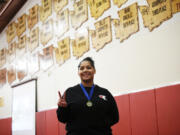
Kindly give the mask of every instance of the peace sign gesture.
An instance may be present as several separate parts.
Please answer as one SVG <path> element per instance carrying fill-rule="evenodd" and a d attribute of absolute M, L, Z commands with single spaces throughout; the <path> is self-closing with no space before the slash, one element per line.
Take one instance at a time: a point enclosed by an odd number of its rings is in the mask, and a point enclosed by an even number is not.
<path fill-rule="evenodd" d="M 67 107 L 66 96 L 66 91 L 62 97 L 60 91 L 58 91 L 59 97 L 58 106 L 63 107 Z"/>

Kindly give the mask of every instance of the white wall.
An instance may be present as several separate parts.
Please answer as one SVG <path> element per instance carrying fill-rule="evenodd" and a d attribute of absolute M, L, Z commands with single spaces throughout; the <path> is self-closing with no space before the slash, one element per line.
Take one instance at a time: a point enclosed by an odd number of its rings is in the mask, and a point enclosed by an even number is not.
<path fill-rule="evenodd" d="M 90 51 L 85 54 L 78 61 L 75 57 L 71 56 L 71 58 L 61 66 L 59 66 L 56 64 L 46 72 L 40 72 L 35 75 L 38 76 L 38 111 L 40 111 L 57 107 L 57 103 L 58 97 L 57 91 L 59 90 L 63 93 L 68 87 L 75 85 L 80 82 L 77 72 L 77 67 L 80 60 L 87 56 L 92 56 L 95 61 L 96 70 L 97 70 L 95 77 L 95 83 L 110 90 L 113 95 L 119 95 L 132 92 L 151 89 L 154 88 L 174 84 L 180 82 L 180 52 L 179 54 L 180 46 L 180 13 L 175 14 L 171 19 L 164 22 L 157 28 L 151 32 L 146 28 L 144 28 L 141 15 L 139 12 L 139 24 L 140 28 L 138 32 L 134 34 L 129 38 L 122 43 L 117 39 L 115 39 L 114 28 L 112 24 L 113 39 L 111 43 L 107 44 L 104 48 L 97 52 L 93 49 L 91 44 Z M 107 11 L 97 20 L 92 19 L 89 12 L 89 19 L 81 28 L 89 27 L 90 29 L 94 29 L 94 22 L 100 20 L 109 15 L 113 18 L 118 18 L 117 11 L 131 4 L 136 1 L 141 5 L 146 3 L 146 1 L 134 0 L 130 0 L 119 9 L 111 3 L 111 8 Z M 0 96 L 3 96 L 5 100 L 5 104 L 4 107 L 0 107 L 0 118 L 7 117 L 11 117 L 11 108 L 12 94 L 10 86 L 7 84 L 0 88 Z M 13 19 L 15 20 L 24 13 L 28 13 L 27 10 L 37 3 L 40 5 L 40 0 L 31 0 L 33 1 L 28 1 Z M 5 31 L 0 34 L 0 48 L 7 47 Z M 74 30 L 70 29 L 63 37 L 69 36 L 73 37 L 74 33 Z M 50 45 L 51 43 L 56 44 L 57 39 L 52 39 L 48 44 Z M 67 7 L 70 9 L 73 9 L 72 5 L 72 1 L 70 1 Z M 31 78 L 30 75 L 23 80 L 27 80 Z M 53 14 L 50 18 L 52 18 L 56 15 Z M 41 27 L 41 23 L 37 24 Z M 42 49 L 40 45 L 39 50 Z M 19 83 L 17 80 L 15 83 Z M 28 30 L 25 32 L 28 33 Z"/>

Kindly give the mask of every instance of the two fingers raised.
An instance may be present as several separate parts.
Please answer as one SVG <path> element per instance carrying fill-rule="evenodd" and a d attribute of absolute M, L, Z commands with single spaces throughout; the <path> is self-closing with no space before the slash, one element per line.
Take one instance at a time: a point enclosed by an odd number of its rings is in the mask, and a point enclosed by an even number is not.
<path fill-rule="evenodd" d="M 58 106 L 63 107 L 67 107 L 66 96 L 66 91 L 63 96 L 61 94 L 59 90 L 58 92 L 59 97 Z"/>

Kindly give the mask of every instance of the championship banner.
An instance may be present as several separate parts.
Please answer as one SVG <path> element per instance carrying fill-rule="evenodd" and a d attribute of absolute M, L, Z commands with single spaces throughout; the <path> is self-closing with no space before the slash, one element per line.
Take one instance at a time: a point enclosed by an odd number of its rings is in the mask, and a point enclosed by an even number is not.
<path fill-rule="evenodd" d="M 27 61 L 28 65 L 28 74 L 32 76 L 40 70 L 39 61 L 38 54 L 36 53 L 32 54 L 28 57 L 28 63 Z"/>
<path fill-rule="evenodd" d="M 74 4 L 74 11 L 71 11 L 71 23 L 73 28 L 76 29 L 80 27 L 84 22 L 88 20 L 88 8 L 86 0 L 81 0 L 75 3 Z"/>
<path fill-rule="evenodd" d="M 28 24 L 28 28 L 31 29 L 32 29 L 34 25 L 38 23 L 38 5 L 33 6 L 30 10 L 29 8 L 29 14 L 27 18 Z"/>
<path fill-rule="evenodd" d="M 118 7 L 119 8 L 129 0 L 113 0 L 115 6 L 116 4 Z"/>
<path fill-rule="evenodd" d="M 0 68 L 4 66 L 6 63 L 6 49 L 4 48 L 0 50 Z"/>
<path fill-rule="evenodd" d="M 15 66 L 16 65 L 13 64 L 9 65 L 7 70 L 8 82 L 9 84 L 13 83 L 16 79 L 16 71 Z"/>
<path fill-rule="evenodd" d="M 0 107 L 3 107 L 4 105 L 4 97 L 0 97 Z"/>
<path fill-rule="evenodd" d="M 0 72 L 0 86 L 4 86 L 2 85 L 6 84 L 6 75 L 7 71 L 5 67 L 4 69 L 1 69 Z"/>
<path fill-rule="evenodd" d="M 118 13 L 120 20 L 115 19 L 114 21 L 113 19 L 113 23 L 115 27 L 115 30 L 116 38 L 119 38 L 120 40 L 120 42 L 122 42 L 129 37 L 134 33 L 135 33 L 139 30 L 138 13 L 138 8 L 137 3 L 135 3 L 119 11 L 118 12 Z"/>
<path fill-rule="evenodd" d="M 18 20 L 16 32 L 18 37 L 20 37 L 23 33 L 24 32 L 26 31 L 26 14 L 23 14 L 22 16 L 18 18 Z"/>
<path fill-rule="evenodd" d="M 51 18 L 50 20 L 49 20 L 46 22 L 42 24 L 42 29 L 40 33 L 40 40 L 42 45 L 45 46 L 53 37 L 53 22 Z"/>
<path fill-rule="evenodd" d="M 171 0 L 147 0 L 147 1 L 149 5 L 149 7 L 147 6 L 141 6 L 139 7 L 143 18 L 143 22 L 145 27 L 148 27 L 149 31 L 151 31 L 155 28 L 159 26 L 160 24 L 166 20 L 167 20 L 172 17 Z"/>
<path fill-rule="evenodd" d="M 10 63 L 16 58 L 16 42 L 14 42 L 9 45 L 8 46 L 7 55 L 9 64 Z"/>
<path fill-rule="evenodd" d="M 57 13 L 63 9 L 68 3 L 68 0 L 53 0 L 54 9 L 56 13 Z"/>
<path fill-rule="evenodd" d="M 75 34 L 75 38 L 76 39 L 72 40 L 73 57 L 74 56 L 77 58 L 81 57 L 83 54 L 89 51 L 89 37 L 87 29 L 86 31 L 82 32 L 84 33 L 80 33 L 80 32 Z"/>
<path fill-rule="evenodd" d="M 16 63 L 16 67 L 17 77 L 19 80 L 20 82 L 26 75 L 27 77 L 27 58 L 23 56 L 24 57 L 18 58 L 18 59 Z"/>
<path fill-rule="evenodd" d="M 110 0 L 87 0 L 88 4 L 90 8 L 91 16 L 95 18 L 96 19 L 100 17 L 103 13 L 111 7 L 111 3 Z"/>
<path fill-rule="evenodd" d="M 55 48 L 55 50 L 56 62 L 61 65 L 62 64 L 67 60 L 70 58 L 70 38 L 68 37 L 60 41 L 58 41 L 58 48 Z"/>
<path fill-rule="evenodd" d="M 52 11 L 52 4 L 51 0 L 42 0 L 41 3 L 42 1 L 42 6 L 39 7 L 40 9 L 39 8 L 40 12 L 40 20 L 43 22 L 45 22 L 50 15 L 51 17 Z"/>
<path fill-rule="evenodd" d="M 139 6 L 139 8 L 143 18 L 143 23 L 145 27 L 150 27 L 152 19 L 152 17 L 150 15 L 150 9 L 146 6 Z M 153 30 L 148 29 L 151 31 Z M 151 27 L 151 29 L 152 29 L 152 28 Z"/>
<path fill-rule="evenodd" d="M 39 45 L 39 28 L 38 27 L 30 31 L 29 37 L 28 40 L 28 48 L 30 52 L 34 51 Z"/>
<path fill-rule="evenodd" d="M 178 12 L 180 12 L 180 0 L 171 0 L 172 2 L 172 13 L 174 14 Z"/>
<path fill-rule="evenodd" d="M 111 22 L 111 17 L 110 16 L 106 17 L 106 18 L 95 23 L 95 29 L 97 30 L 89 30 L 91 37 L 93 48 L 97 49 L 95 50 L 97 51 L 105 46 L 106 44 L 111 42 L 112 41 L 112 37 Z"/>
<path fill-rule="evenodd" d="M 16 24 L 17 23 L 13 22 L 7 26 L 6 35 L 6 39 L 8 44 L 15 38 L 16 34 Z"/>
<path fill-rule="evenodd" d="M 54 63 L 53 58 L 53 49 L 54 49 L 53 45 L 52 45 L 48 47 L 43 49 L 43 54 L 39 54 L 40 68 L 40 69 L 44 71 L 48 70 L 51 66 L 53 66 Z"/>
<path fill-rule="evenodd" d="M 69 30 L 69 13 L 68 9 L 65 10 L 61 12 L 57 13 L 57 21 L 55 21 L 55 28 L 56 26 L 55 33 L 55 34 L 59 39 L 62 35 L 63 37 L 63 34 Z"/>
<path fill-rule="evenodd" d="M 17 58 L 18 57 L 20 57 L 24 55 L 26 51 L 26 35 L 23 36 L 18 38 L 18 43 L 16 49 Z"/>

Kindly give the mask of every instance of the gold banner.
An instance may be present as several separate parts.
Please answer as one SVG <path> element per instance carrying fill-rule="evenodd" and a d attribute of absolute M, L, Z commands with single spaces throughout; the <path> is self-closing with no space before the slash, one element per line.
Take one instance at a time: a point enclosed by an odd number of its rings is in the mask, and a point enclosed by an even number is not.
<path fill-rule="evenodd" d="M 56 13 L 57 13 L 63 9 L 68 3 L 68 0 L 53 0 L 54 9 Z"/>
<path fill-rule="evenodd" d="M 123 4 L 127 2 L 129 0 L 113 0 L 114 4 L 118 6 L 119 9 Z"/>
<path fill-rule="evenodd" d="M 100 17 L 103 13 L 111 7 L 111 5 L 110 0 L 87 0 L 90 7 L 91 16 L 95 18 L 96 19 Z"/>
<path fill-rule="evenodd" d="M 8 51 L 7 49 L 8 54 L 7 52 L 8 56 L 8 62 L 11 63 L 16 57 L 16 42 L 11 43 L 8 47 Z"/>
<path fill-rule="evenodd" d="M 86 31 L 85 31 L 81 33 L 76 33 L 75 36 L 75 40 L 72 40 L 72 43 L 73 55 L 77 58 L 81 57 L 83 54 L 89 51 L 89 37 L 87 29 Z"/>
<path fill-rule="evenodd" d="M 20 37 L 23 33 L 24 32 L 26 31 L 26 14 L 23 14 L 22 16 L 18 18 L 18 22 L 16 32 L 18 37 Z"/>
<path fill-rule="evenodd" d="M 16 34 L 16 24 L 17 23 L 13 22 L 7 26 L 6 35 L 7 42 L 8 44 L 15 38 Z"/>
<path fill-rule="evenodd" d="M 138 10 L 137 3 L 135 3 L 119 11 L 118 12 L 118 13 L 120 20 L 115 19 L 113 22 L 114 22 L 116 38 L 119 38 L 120 40 L 120 42 L 122 42 L 129 37 L 134 33 L 138 31 L 139 29 L 138 14 Z"/>
<path fill-rule="evenodd" d="M 26 51 L 26 35 L 23 36 L 19 38 L 18 37 L 18 42 L 16 50 L 17 57 L 20 57 L 24 55 Z"/>
<path fill-rule="evenodd" d="M 4 66 L 6 63 L 6 49 L 4 48 L 0 50 L 0 68 Z"/>
<path fill-rule="evenodd" d="M 58 41 L 58 48 L 55 48 L 55 50 L 56 62 L 61 65 L 62 64 L 70 58 L 70 38 L 68 37 L 60 41 Z"/>
<path fill-rule="evenodd" d="M 12 64 L 10 65 L 9 66 L 7 71 L 8 81 L 9 85 L 10 84 L 14 82 L 16 79 L 16 73 L 15 66 L 16 65 Z"/>
<path fill-rule="evenodd" d="M 53 37 L 53 23 L 52 19 L 48 20 L 47 22 L 43 23 L 41 32 L 40 33 L 40 40 L 43 46 L 44 45 L 45 46 Z"/>
<path fill-rule="evenodd" d="M 30 10 L 29 8 L 29 14 L 27 18 L 28 24 L 28 28 L 31 29 L 35 26 L 34 25 L 38 23 L 38 5 L 33 6 Z"/>
<path fill-rule="evenodd" d="M 150 9 L 146 6 L 140 6 L 139 8 L 141 13 L 143 17 L 143 23 L 145 27 L 149 27 L 152 19 L 151 18 L 150 13 Z M 151 31 L 152 31 L 152 30 L 151 29 Z"/>
<path fill-rule="evenodd" d="M 180 12 L 180 0 L 172 0 L 172 13 L 174 14 L 178 12 Z"/>
<path fill-rule="evenodd" d="M 4 98 L 2 97 L 0 97 L 0 107 L 3 107 L 4 105 Z"/>
<path fill-rule="evenodd" d="M 6 75 L 7 71 L 5 67 L 4 69 L 1 69 L 0 72 L 0 84 L 2 87 L 5 83 L 6 85 Z"/>
<path fill-rule="evenodd" d="M 111 22 L 111 17 L 110 16 L 106 17 L 106 18 L 95 23 L 95 26 L 96 30 L 89 30 L 91 36 L 93 48 L 97 49 L 95 50 L 97 51 L 105 46 L 106 44 L 111 42 L 112 41 L 112 37 Z"/>
<path fill-rule="evenodd" d="M 45 22 L 50 15 L 51 17 L 52 11 L 52 4 L 51 0 L 42 0 L 41 3 L 42 1 L 42 6 L 39 7 L 40 12 L 39 10 L 40 14 L 40 20 L 43 22 Z"/>
<path fill-rule="evenodd" d="M 74 4 L 74 11 L 71 12 L 71 21 L 72 27 L 76 29 L 80 27 L 84 22 L 88 20 L 88 8 L 86 0 L 81 0 L 75 3 Z"/>
<path fill-rule="evenodd" d="M 40 65 L 40 69 L 44 71 L 48 70 L 51 66 L 53 66 L 54 63 L 53 58 L 53 49 L 54 49 L 53 45 L 52 45 L 48 47 L 43 49 L 43 54 L 39 54 Z"/>
<path fill-rule="evenodd" d="M 62 12 L 57 13 L 57 21 L 55 23 L 56 28 L 55 31 L 56 36 L 59 38 L 62 36 L 63 36 L 63 34 L 69 30 L 69 12 L 67 8 L 66 10 L 65 10 Z"/>
<path fill-rule="evenodd" d="M 36 28 L 32 30 L 31 30 L 29 35 L 30 35 L 28 39 L 28 48 L 30 52 L 31 50 L 31 52 L 35 50 L 39 45 L 39 28 L 38 27 Z"/>
<path fill-rule="evenodd" d="M 143 19 L 144 26 L 149 28 L 150 32 L 151 31 L 155 28 L 159 26 L 160 24 L 166 20 L 167 20 L 172 17 L 171 6 L 171 0 L 147 0 L 147 1 L 149 5 L 149 7 L 147 6 L 141 6 L 139 7 L 142 15 Z"/>

